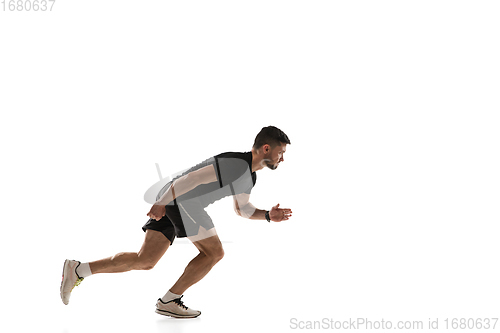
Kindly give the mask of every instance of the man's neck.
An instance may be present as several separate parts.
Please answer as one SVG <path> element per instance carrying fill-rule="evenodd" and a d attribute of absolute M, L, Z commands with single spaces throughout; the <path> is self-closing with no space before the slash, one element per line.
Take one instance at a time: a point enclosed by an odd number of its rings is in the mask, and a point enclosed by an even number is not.
<path fill-rule="evenodd" d="M 252 149 L 252 172 L 255 172 L 264 168 L 264 167 L 262 164 L 263 157 L 261 156 L 260 155 L 259 151 Z"/>

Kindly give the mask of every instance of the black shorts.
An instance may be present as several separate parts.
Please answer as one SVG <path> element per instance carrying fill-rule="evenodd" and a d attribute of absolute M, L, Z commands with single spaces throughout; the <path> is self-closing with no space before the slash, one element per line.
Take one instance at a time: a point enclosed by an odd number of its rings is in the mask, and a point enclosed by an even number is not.
<path fill-rule="evenodd" d="M 175 201 L 175 204 L 165 206 L 166 210 L 166 214 L 158 221 L 154 219 L 149 219 L 146 224 L 142 227 L 143 231 L 150 230 L 160 231 L 169 239 L 172 245 L 175 237 L 189 237 L 198 235 L 200 226 L 203 226 L 207 230 L 214 228 L 214 225 L 211 218 L 197 200 L 186 200 L 188 201 L 179 202 Z"/>

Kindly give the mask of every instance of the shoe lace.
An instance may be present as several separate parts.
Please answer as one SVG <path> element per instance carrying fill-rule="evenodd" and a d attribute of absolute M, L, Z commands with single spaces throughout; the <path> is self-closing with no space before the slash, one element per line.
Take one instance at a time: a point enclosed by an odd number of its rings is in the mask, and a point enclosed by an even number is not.
<path fill-rule="evenodd" d="M 71 292 L 76 286 L 79 286 L 84 279 L 85 278 L 78 278 L 75 283 L 72 289 L 71 288 Z"/>
<path fill-rule="evenodd" d="M 181 302 L 181 298 L 184 296 L 182 296 L 179 298 L 172 301 L 175 303 L 186 310 L 188 310 L 188 307 L 184 305 L 182 301 Z"/>

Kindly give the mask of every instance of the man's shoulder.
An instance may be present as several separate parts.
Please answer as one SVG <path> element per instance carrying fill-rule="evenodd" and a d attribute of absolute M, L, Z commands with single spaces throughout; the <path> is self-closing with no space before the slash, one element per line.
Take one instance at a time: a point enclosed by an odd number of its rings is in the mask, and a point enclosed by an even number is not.
<path fill-rule="evenodd" d="M 252 160 L 252 153 L 250 152 L 226 152 L 215 156 L 215 159 L 219 161 L 224 161 L 224 162 L 232 164 L 233 163 L 238 164 L 242 163 L 242 165 L 247 165 L 251 166 Z"/>
<path fill-rule="evenodd" d="M 249 155 L 250 157 L 251 152 L 225 152 L 214 156 L 217 158 L 235 158 L 248 159 Z"/>
<path fill-rule="evenodd" d="M 223 169 L 227 171 L 232 170 L 236 172 L 242 172 L 240 173 L 247 172 L 249 168 L 251 171 L 252 156 L 252 152 L 226 152 L 215 156 L 217 167 Z"/>

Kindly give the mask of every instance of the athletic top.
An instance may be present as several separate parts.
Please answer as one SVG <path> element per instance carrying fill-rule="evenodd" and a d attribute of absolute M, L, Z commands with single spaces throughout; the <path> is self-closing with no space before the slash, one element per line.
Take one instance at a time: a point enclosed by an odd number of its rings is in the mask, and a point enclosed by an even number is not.
<path fill-rule="evenodd" d="M 256 182 L 256 172 L 251 173 L 252 163 L 252 152 L 226 152 L 210 158 L 189 169 L 166 184 L 157 195 L 156 200 L 159 200 L 164 193 L 168 190 L 173 181 L 191 172 L 202 168 L 209 165 L 213 165 L 216 173 L 217 181 L 207 184 L 202 184 L 175 199 L 174 202 L 179 201 L 198 201 L 203 208 L 227 196 L 244 193 L 250 194 L 252 189 Z"/>

